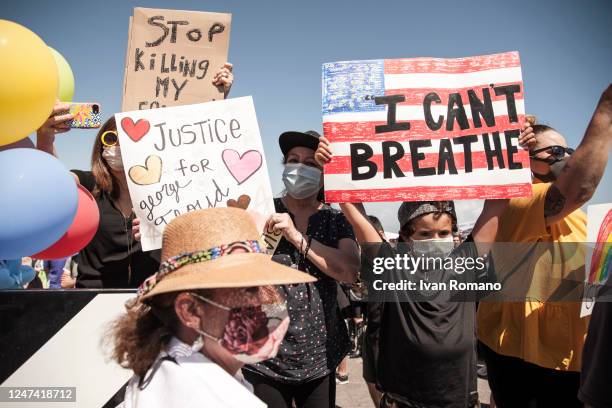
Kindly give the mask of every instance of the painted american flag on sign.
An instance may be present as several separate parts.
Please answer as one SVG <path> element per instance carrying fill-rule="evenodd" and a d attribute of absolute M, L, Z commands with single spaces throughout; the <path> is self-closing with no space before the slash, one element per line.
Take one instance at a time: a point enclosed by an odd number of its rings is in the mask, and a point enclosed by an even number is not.
<path fill-rule="evenodd" d="M 529 196 L 531 192 L 531 178 L 528 153 L 518 146 L 518 138 L 524 119 L 524 98 L 520 61 L 518 52 L 454 59 L 424 58 L 335 62 L 323 64 L 323 133 L 330 141 L 334 158 L 324 167 L 326 202 L 385 201 L 403 201 L 502 198 Z"/>

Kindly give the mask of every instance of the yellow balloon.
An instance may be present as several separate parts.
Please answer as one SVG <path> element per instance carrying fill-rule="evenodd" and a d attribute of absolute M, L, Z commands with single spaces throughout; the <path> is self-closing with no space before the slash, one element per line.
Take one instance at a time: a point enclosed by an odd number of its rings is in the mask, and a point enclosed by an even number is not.
<path fill-rule="evenodd" d="M 49 47 L 54 57 L 58 71 L 59 87 L 58 95 L 58 99 L 63 102 L 71 102 L 74 95 L 74 90 L 75 82 L 73 73 L 70 66 L 64 57 L 56 50 L 51 47 Z"/>
<path fill-rule="evenodd" d="M 58 88 L 58 70 L 53 56 L 49 48 L 35 33 L 16 23 L 0 19 L 0 61 L 2 61 L 2 72 L 0 76 L 0 146 L 12 143 L 24 138 L 43 124 L 51 113 L 57 96 Z"/>

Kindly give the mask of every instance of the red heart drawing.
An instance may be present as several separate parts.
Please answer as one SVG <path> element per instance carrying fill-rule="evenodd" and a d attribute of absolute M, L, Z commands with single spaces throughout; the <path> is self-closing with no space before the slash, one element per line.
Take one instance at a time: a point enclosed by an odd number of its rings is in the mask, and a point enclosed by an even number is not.
<path fill-rule="evenodd" d="M 143 138 L 148 132 L 150 128 L 150 123 L 145 119 L 139 119 L 136 123 L 129 117 L 124 117 L 121 121 L 121 127 L 130 138 L 135 142 L 137 142 Z"/>
<path fill-rule="evenodd" d="M 262 165 L 262 157 L 260 152 L 256 150 L 251 150 L 247 151 L 241 155 L 236 151 L 232 149 L 227 149 L 222 152 L 222 159 L 227 168 L 239 185 L 241 184 L 253 175 Z"/>

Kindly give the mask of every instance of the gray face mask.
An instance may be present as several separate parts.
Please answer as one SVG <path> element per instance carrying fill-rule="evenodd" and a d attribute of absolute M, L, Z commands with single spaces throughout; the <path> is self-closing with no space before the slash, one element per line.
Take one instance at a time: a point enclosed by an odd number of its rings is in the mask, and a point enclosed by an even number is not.
<path fill-rule="evenodd" d="M 297 199 L 303 199 L 317 194 L 320 189 L 321 170 L 317 168 L 299 163 L 291 163 L 285 164 L 285 168 L 283 172 L 282 179 L 289 195 Z"/>
<path fill-rule="evenodd" d="M 569 157 L 565 157 L 565 158 L 557 160 L 550 164 L 549 165 L 550 169 L 548 173 L 544 174 L 540 174 L 533 172 L 533 175 L 538 179 L 546 183 L 554 182 L 558 178 L 566 164 Z"/>
<path fill-rule="evenodd" d="M 413 253 L 418 256 L 422 256 L 434 258 L 446 258 L 452 251 L 454 248 L 453 236 L 442 238 L 437 238 L 418 240 L 410 239 L 410 241 Z"/>

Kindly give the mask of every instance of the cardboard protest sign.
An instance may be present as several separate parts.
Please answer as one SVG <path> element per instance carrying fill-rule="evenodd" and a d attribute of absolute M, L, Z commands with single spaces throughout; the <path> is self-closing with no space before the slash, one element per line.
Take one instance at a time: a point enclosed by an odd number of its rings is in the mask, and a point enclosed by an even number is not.
<path fill-rule="evenodd" d="M 251 96 L 233 99 L 176 107 L 118 113 L 115 117 L 117 124 L 124 168 L 134 209 L 141 222 L 142 246 L 145 251 L 160 248 L 163 229 L 171 220 L 182 213 L 212 207 L 234 206 L 246 209 L 254 216 L 261 232 L 268 216 L 274 212 L 273 197 L 255 111 Z"/>
<path fill-rule="evenodd" d="M 330 141 L 334 157 L 324 168 L 326 202 L 377 201 L 403 201 L 523 197 L 531 195 L 531 180 L 528 153 L 517 146 L 524 119 L 523 85 L 518 51 L 500 54 L 454 59 L 423 58 L 335 62 L 323 64 L 323 133 Z"/>
<path fill-rule="evenodd" d="M 594 298 L 599 288 L 603 285 L 607 283 L 612 272 L 612 202 L 607 204 L 591 205 L 587 207 L 587 241 L 592 248 L 590 255 L 587 258 L 585 264 L 585 294 L 582 306 L 581 316 L 587 315 L 591 315 Z"/>
<path fill-rule="evenodd" d="M 223 90 L 213 85 L 212 80 L 215 73 L 227 60 L 231 21 L 231 14 L 142 8 L 135 8 L 129 26 L 127 60 L 125 73 L 122 111 L 129 111 L 190 104 L 224 99 Z"/>

